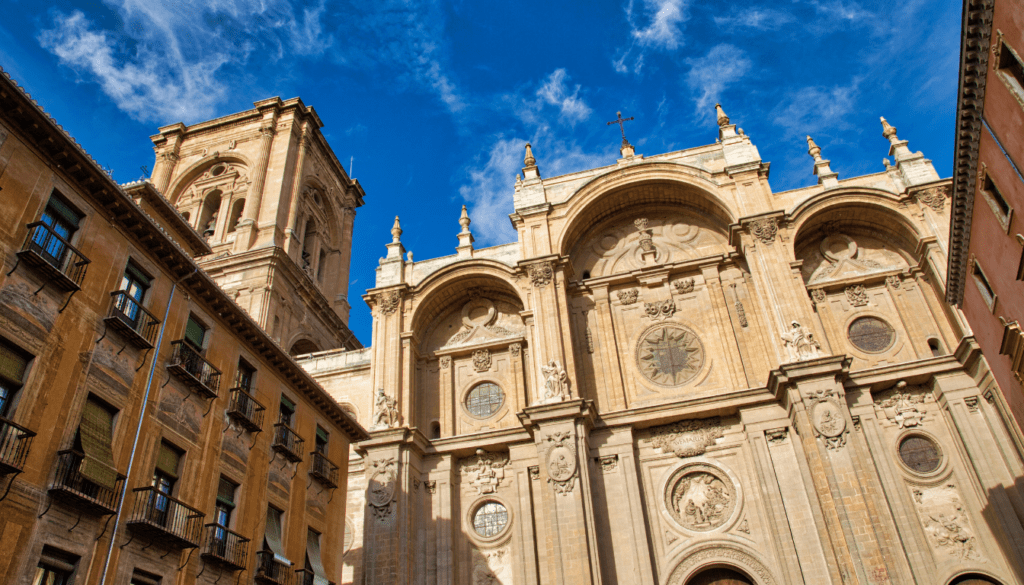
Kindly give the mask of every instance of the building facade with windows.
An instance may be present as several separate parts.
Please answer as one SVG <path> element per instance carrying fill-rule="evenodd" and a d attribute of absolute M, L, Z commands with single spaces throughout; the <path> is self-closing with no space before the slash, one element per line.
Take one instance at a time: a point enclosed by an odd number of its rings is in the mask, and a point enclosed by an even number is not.
<path fill-rule="evenodd" d="M 1002 391 L 999 407 L 1008 409 L 1020 424 L 1024 424 L 1024 332 L 1020 329 L 1024 314 L 1024 229 L 1020 215 L 1024 210 L 1024 74 L 1024 25 L 1021 21 L 1024 3 L 1019 0 L 964 0 L 953 188 L 947 301 L 960 307 L 989 363 Z"/>
<path fill-rule="evenodd" d="M 348 529 L 353 535 L 341 582 L 354 584 L 565 585 L 620 583 L 677 585 L 874 584 L 1019 584 L 1024 582 L 1024 467 L 1017 433 L 984 358 L 959 312 L 945 303 L 950 184 L 882 118 L 879 141 L 891 157 L 879 173 L 840 179 L 810 137 L 807 146 L 817 185 L 774 193 L 757 147 L 718 107 L 718 138 L 708 145 L 645 158 L 624 141 L 618 163 L 558 177 L 542 178 L 539 159 L 527 144 L 522 174 L 509 188 L 518 240 L 502 246 L 474 249 L 470 218 L 463 212 L 454 255 L 430 259 L 407 259 L 397 221 L 367 300 L 374 314 L 372 347 L 354 351 L 325 351 L 299 361 L 373 436 L 357 445 L 350 466 Z"/>
<path fill-rule="evenodd" d="M 120 187 L 4 73 L 0 77 L 0 245 L 4 264 L 0 279 L 0 551 L 0 582 L 23 585 L 158 585 L 227 582 L 279 585 L 323 585 L 339 581 L 345 538 L 343 524 L 346 482 L 349 444 L 368 435 L 296 362 L 260 322 L 260 314 L 239 291 L 225 292 L 200 260 L 240 241 L 261 242 L 263 215 L 248 218 L 236 195 L 260 193 L 255 176 L 239 166 L 249 155 L 233 153 L 192 161 L 189 150 L 177 151 L 188 164 L 189 189 L 199 190 L 197 178 L 213 175 L 202 188 L 223 189 L 221 208 L 244 215 L 232 225 L 216 222 L 211 235 L 171 204 L 152 180 Z M 309 336 L 343 348 L 349 332 L 335 320 Z M 248 139 L 259 144 L 268 133 L 242 125 L 233 141 L 240 152 Z M 271 100 L 267 107 L 302 110 L 306 126 L 315 114 L 296 101 Z M 319 242 L 312 252 L 337 261 L 339 251 Z M 261 161 L 276 170 L 277 150 Z M 158 164 L 156 179 L 176 176 Z M 232 173 L 233 191 L 217 180 Z M 161 137 L 174 141 L 179 135 L 165 129 Z M 295 331 L 294 323 L 285 323 L 280 331 Z M 284 232 L 267 227 L 267 238 Z"/>

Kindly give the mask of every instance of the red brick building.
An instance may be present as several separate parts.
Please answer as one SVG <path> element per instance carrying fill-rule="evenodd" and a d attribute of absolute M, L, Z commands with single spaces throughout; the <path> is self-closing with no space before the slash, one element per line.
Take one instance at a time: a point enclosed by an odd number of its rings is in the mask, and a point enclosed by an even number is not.
<path fill-rule="evenodd" d="M 1003 399 L 996 401 L 998 407 L 1008 410 L 1019 423 L 1024 422 L 1024 336 L 1020 325 L 1024 320 L 1024 224 L 1019 216 L 1024 210 L 1024 94 L 1024 2 L 1017 0 L 966 0 L 964 4 L 951 222 L 947 301 L 960 306 L 1003 392 Z"/>

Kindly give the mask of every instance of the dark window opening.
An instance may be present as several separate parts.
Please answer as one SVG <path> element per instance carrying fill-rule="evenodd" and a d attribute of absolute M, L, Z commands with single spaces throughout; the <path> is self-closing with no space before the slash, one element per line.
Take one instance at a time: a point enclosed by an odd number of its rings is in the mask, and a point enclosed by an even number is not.
<path fill-rule="evenodd" d="M 316 428 L 315 451 L 323 455 L 327 454 L 329 440 L 329 436 L 327 431 L 318 425 Z"/>
<path fill-rule="evenodd" d="M 1024 65 L 1007 44 L 1001 43 L 998 66 L 999 70 L 1003 72 L 1016 81 L 1020 88 L 1024 88 Z"/>
<path fill-rule="evenodd" d="M 133 572 L 130 585 L 161 585 L 162 578 L 158 575 L 143 571 L 139 569 L 135 569 Z"/>
<path fill-rule="evenodd" d="M 24 380 L 31 357 L 16 347 L 0 338 L 0 418 L 10 418 L 14 411 L 17 395 L 24 382 Z"/>
<path fill-rule="evenodd" d="M 196 350 L 203 351 L 207 329 L 194 315 L 190 315 L 186 324 L 185 334 L 184 338 L 186 342 L 193 346 Z"/>
<path fill-rule="evenodd" d="M 34 585 L 70 585 L 79 557 L 45 544 L 41 554 L 32 583 Z"/>
<path fill-rule="evenodd" d="M 991 176 L 986 173 L 986 175 L 983 190 L 990 195 L 992 199 L 996 204 L 1004 218 L 1010 213 L 1010 206 L 998 188 L 992 180 Z"/>
<path fill-rule="evenodd" d="M 933 356 L 940 356 L 944 354 L 939 340 L 935 338 L 928 338 L 928 346 Z"/>
<path fill-rule="evenodd" d="M 215 523 L 224 528 L 230 528 L 232 516 L 234 510 L 236 506 L 235 499 L 236 492 L 238 485 L 227 478 L 222 476 L 219 481 L 218 489 L 215 507 Z M 220 541 L 226 539 L 226 534 L 221 530 L 215 532 L 215 536 L 219 536 Z"/>
<path fill-rule="evenodd" d="M 587 279 L 591 278 L 591 274 L 589 270 L 584 270 L 583 273 L 582 277 L 583 279 Z"/>
<path fill-rule="evenodd" d="M 435 421 L 432 422 L 430 427 L 431 429 L 431 439 L 441 439 L 441 428 L 439 422 Z"/>
<path fill-rule="evenodd" d="M 61 267 L 64 263 L 73 234 L 78 230 L 83 214 L 76 212 L 59 194 L 55 192 L 50 198 L 40 220 L 47 228 L 36 228 L 33 235 L 33 242 L 41 251 L 43 256 L 54 266 Z"/>
<path fill-rule="evenodd" d="M 325 250 L 320 250 L 317 271 L 317 278 L 318 282 L 323 283 L 325 274 L 327 256 Z"/>
<path fill-rule="evenodd" d="M 206 198 L 202 208 L 198 228 L 204 238 L 209 239 L 215 234 L 217 221 L 221 204 L 221 191 L 214 189 Z"/>
<path fill-rule="evenodd" d="M 982 270 L 979 263 L 975 260 L 972 271 L 972 274 L 978 287 L 984 298 L 986 303 L 991 307 L 995 298 L 995 294 L 990 284 Z"/>
<path fill-rule="evenodd" d="M 235 387 L 244 389 L 247 392 L 251 393 L 255 379 L 256 371 L 253 367 L 248 364 L 245 360 L 240 358 L 236 375 Z"/>
<path fill-rule="evenodd" d="M 117 296 L 116 307 L 130 323 L 135 324 L 139 316 L 145 295 L 151 284 L 151 278 L 136 266 L 133 262 L 129 261 L 121 281 L 119 290 L 126 294 Z"/>
<path fill-rule="evenodd" d="M 295 403 L 282 394 L 281 398 L 279 414 L 279 422 L 291 428 L 293 424 L 295 409 Z"/>
<path fill-rule="evenodd" d="M 245 198 L 236 200 L 232 205 L 232 208 L 228 230 L 229 233 L 236 231 L 238 224 L 242 217 L 245 205 Z"/>

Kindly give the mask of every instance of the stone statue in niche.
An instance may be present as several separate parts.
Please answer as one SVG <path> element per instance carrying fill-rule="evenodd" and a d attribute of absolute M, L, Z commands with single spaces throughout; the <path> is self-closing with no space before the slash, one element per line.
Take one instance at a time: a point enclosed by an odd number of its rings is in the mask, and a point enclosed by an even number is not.
<path fill-rule="evenodd" d="M 374 406 L 373 430 L 393 428 L 399 426 L 399 414 L 395 399 L 390 397 L 385 394 L 383 389 L 379 388 L 376 394 Z"/>
<path fill-rule="evenodd" d="M 541 404 L 556 403 L 571 399 L 571 394 L 567 374 L 558 360 L 552 360 L 546 365 L 542 365 L 541 369 L 544 380 L 545 393 L 542 399 L 535 404 Z"/>
<path fill-rule="evenodd" d="M 781 337 L 784 342 L 787 353 L 787 358 L 786 363 L 790 363 L 813 359 L 820 357 L 820 344 L 813 338 L 813 334 L 810 330 L 795 320 L 791 322 L 791 329 L 787 332 L 782 334 Z"/>

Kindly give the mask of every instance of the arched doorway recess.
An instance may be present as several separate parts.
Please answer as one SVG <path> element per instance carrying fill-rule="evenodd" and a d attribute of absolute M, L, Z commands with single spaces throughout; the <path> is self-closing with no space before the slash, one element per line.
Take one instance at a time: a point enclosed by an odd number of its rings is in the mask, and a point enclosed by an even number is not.
<path fill-rule="evenodd" d="M 704 570 L 688 580 L 686 585 L 753 585 L 753 582 L 743 574 L 730 568 L 717 567 Z"/>

